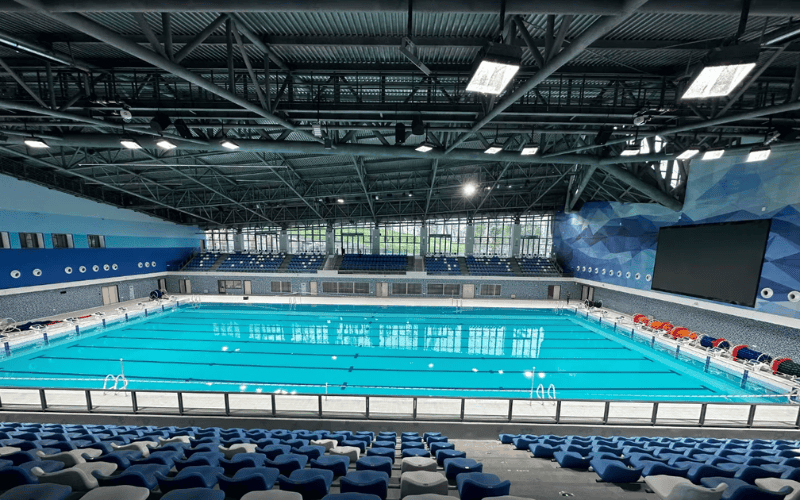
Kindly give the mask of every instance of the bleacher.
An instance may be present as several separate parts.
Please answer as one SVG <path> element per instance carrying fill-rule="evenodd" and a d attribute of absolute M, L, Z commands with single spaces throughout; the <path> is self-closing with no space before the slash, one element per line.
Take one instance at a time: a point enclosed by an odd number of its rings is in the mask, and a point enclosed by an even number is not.
<path fill-rule="evenodd" d="M 188 262 L 184 268 L 185 271 L 208 271 L 223 253 L 215 252 L 204 252 L 197 255 Z"/>
<path fill-rule="evenodd" d="M 288 265 L 287 272 L 292 273 L 315 273 L 323 267 L 326 259 L 325 255 L 321 253 L 314 253 L 312 254 L 297 254 L 292 257 Z"/>
<path fill-rule="evenodd" d="M 425 256 L 425 269 L 428 275 L 461 275 L 460 265 L 457 258 L 453 256 L 433 255 Z"/>
<path fill-rule="evenodd" d="M 407 271 L 408 265 L 408 259 L 406 255 L 387 255 L 365 254 L 346 254 L 343 258 L 339 269 L 345 271 L 371 271 L 394 272 L 403 272 Z"/>
<path fill-rule="evenodd" d="M 274 254 L 246 253 L 237 253 L 229 255 L 225 261 L 223 261 L 218 269 L 221 272 L 276 272 L 283 262 L 286 256 L 284 253 Z"/>
<path fill-rule="evenodd" d="M 537 255 L 518 257 L 516 260 L 524 276 L 560 276 L 560 272 L 554 263 L 548 259 Z"/>
<path fill-rule="evenodd" d="M 476 257 L 471 255 L 466 258 L 467 266 L 471 275 L 476 276 L 515 276 L 511 266 L 510 259 L 496 256 L 490 257 Z"/>
<path fill-rule="evenodd" d="M 270 499 L 398 499 L 413 495 L 447 495 L 457 492 L 460 499 L 473 500 L 510 494 L 511 482 L 483 472 L 483 464 L 469 457 L 440 433 L 392 432 L 265 429 L 53 424 L 38 424 L 5 422 L 0 424 L 0 441 L 3 452 L 0 461 L 0 498 L 49 500 L 84 499 L 144 500 L 149 499 L 177 500 Z"/>

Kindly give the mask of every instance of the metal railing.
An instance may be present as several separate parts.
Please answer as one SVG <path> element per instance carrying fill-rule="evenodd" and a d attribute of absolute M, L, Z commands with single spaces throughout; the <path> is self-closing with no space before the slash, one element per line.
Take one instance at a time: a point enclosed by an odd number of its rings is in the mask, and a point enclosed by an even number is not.
<path fill-rule="evenodd" d="M 7 412 L 97 413 L 137 415 L 300 418 L 432 421 L 446 421 L 496 423 L 702 427 L 800 429 L 800 405 L 774 403 L 577 400 L 565 399 L 550 400 L 382 395 L 352 395 L 136 390 L 109 394 L 100 389 L 88 388 L 3 387 L 0 391 L 0 414 Z"/>

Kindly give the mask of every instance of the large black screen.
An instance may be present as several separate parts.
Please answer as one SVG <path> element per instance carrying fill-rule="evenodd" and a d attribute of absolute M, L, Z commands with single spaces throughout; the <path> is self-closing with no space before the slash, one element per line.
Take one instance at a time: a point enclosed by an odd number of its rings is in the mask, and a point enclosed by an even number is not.
<path fill-rule="evenodd" d="M 660 229 L 651 289 L 754 307 L 764 254 L 770 228 L 769 220 L 730 223 L 665 227 Z"/>

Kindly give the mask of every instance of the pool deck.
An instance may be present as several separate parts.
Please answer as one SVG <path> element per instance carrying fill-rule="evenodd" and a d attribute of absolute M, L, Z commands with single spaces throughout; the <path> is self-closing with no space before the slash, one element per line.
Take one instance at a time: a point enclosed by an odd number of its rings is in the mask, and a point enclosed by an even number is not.
<path fill-rule="evenodd" d="M 130 393 L 106 393 L 99 388 L 91 391 L 92 413 L 82 416 L 110 423 L 136 423 L 144 421 L 197 422 L 202 421 L 209 425 L 258 426 L 265 416 L 278 412 L 269 420 L 292 422 L 292 426 L 307 425 L 314 427 L 328 421 L 334 426 L 362 424 L 365 430 L 381 430 L 400 423 L 417 426 L 434 421 L 438 427 L 450 423 L 455 427 L 451 434 L 473 439 L 488 439 L 502 432 L 602 433 L 646 433 L 645 429 L 667 435 L 686 435 L 689 430 L 697 429 L 697 435 L 721 437 L 739 435 L 749 418 L 749 432 L 757 432 L 763 437 L 795 434 L 800 416 L 800 406 L 783 404 L 759 405 L 754 411 L 749 404 L 715 404 L 712 400 L 704 410 L 699 403 L 659 403 L 657 428 L 652 428 L 653 403 L 613 402 L 609 407 L 602 401 L 562 401 L 557 419 L 555 401 L 518 401 L 513 406 L 513 422 L 509 417 L 508 400 L 424 398 L 391 398 L 369 397 L 369 421 L 366 416 L 364 398 L 330 397 L 323 402 L 313 395 L 229 394 L 227 415 L 225 401 L 220 393 L 184 393 L 180 404 L 176 392 L 137 391 L 138 414 L 131 414 L 132 402 Z M 208 295 L 176 296 L 177 301 L 196 300 L 203 302 L 239 304 L 243 303 L 324 305 L 471 307 L 546 309 L 569 307 L 565 301 L 539 301 L 496 299 L 456 299 L 296 296 L 249 296 L 246 302 L 242 296 Z M 36 389 L 0 389 L 0 408 L 8 419 L 42 419 L 41 396 Z M 83 391 L 47 390 L 47 414 L 58 420 L 66 417 L 86 404 Z M 49 320 L 89 315 L 100 312 L 112 317 L 122 306 L 132 313 L 160 306 L 145 299 L 125 302 L 42 319 Z M 631 318 L 615 310 L 593 310 L 599 322 L 604 317 L 631 327 Z M 714 363 L 741 372 L 746 368 L 731 360 L 714 358 Z M 768 378 L 775 383 L 788 384 L 786 380 L 761 372 L 750 371 L 751 376 Z M 705 351 L 683 345 L 683 352 L 694 350 L 705 356 Z M 696 427 L 701 411 L 705 419 L 704 427 Z M 678 345 L 675 341 L 658 338 L 658 343 Z M 23 340 L 29 335 L 18 335 L 14 340 Z M 414 410 L 417 421 L 411 422 Z"/>

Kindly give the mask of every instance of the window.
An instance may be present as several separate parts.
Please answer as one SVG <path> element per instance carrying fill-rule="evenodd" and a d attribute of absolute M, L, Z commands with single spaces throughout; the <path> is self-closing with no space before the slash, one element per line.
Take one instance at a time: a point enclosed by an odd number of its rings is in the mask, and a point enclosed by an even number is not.
<path fill-rule="evenodd" d="M 446 254 L 465 255 L 465 248 L 467 220 L 455 218 L 446 220 L 436 220 L 428 221 L 427 225 L 428 229 L 428 253 L 437 254 Z"/>
<path fill-rule="evenodd" d="M 461 296 L 461 285 L 451 284 L 428 284 L 427 289 L 427 294 L 437 296 L 441 295 L 448 296 Z"/>
<path fill-rule="evenodd" d="M 392 295 L 422 295 L 422 285 L 419 283 L 392 283 Z"/>
<path fill-rule="evenodd" d="M 291 293 L 291 282 L 271 282 L 271 292 L 276 293 Z"/>
<path fill-rule="evenodd" d="M 0 249 L 6 249 L 10 248 L 10 243 L 9 236 L 8 232 L 0 232 Z"/>
<path fill-rule="evenodd" d="M 21 248 L 26 249 L 44 248 L 43 235 L 40 233 L 19 233 Z"/>
<path fill-rule="evenodd" d="M 323 293 L 340 294 L 350 294 L 369 295 L 369 283 L 365 282 L 360 283 L 346 282 L 323 282 L 322 287 Z"/>
<path fill-rule="evenodd" d="M 420 255 L 420 236 L 421 222 L 400 222 L 398 223 L 388 224 L 381 226 L 380 231 L 382 234 L 382 244 L 380 250 L 380 254 L 393 254 L 416 255 Z"/>
<path fill-rule="evenodd" d="M 343 248 L 346 253 L 353 254 L 361 253 L 366 254 L 371 254 L 371 236 L 372 224 L 356 224 L 352 225 L 336 227 L 334 232 L 335 238 L 335 253 L 341 254 Z"/>
<path fill-rule="evenodd" d="M 474 223 L 474 244 L 473 253 L 479 255 L 490 255 L 511 256 L 511 244 L 512 230 L 514 223 L 514 218 L 508 218 L 488 219 L 476 220 Z"/>
<path fill-rule="evenodd" d="M 68 234 L 51 234 L 52 240 L 53 248 L 73 248 L 73 240 L 72 235 Z"/>
<path fill-rule="evenodd" d="M 227 289 L 242 289 L 242 281 L 234 280 L 219 280 L 218 283 L 220 291 Z"/>
<path fill-rule="evenodd" d="M 274 228 L 244 228 L 242 231 L 243 242 L 242 250 L 252 252 L 267 252 L 278 253 L 280 248 L 279 243 L 279 230 Z"/>
<path fill-rule="evenodd" d="M 327 227 L 323 225 L 296 227 L 287 229 L 289 253 L 293 254 L 319 252 L 326 253 L 326 239 Z"/>
<path fill-rule="evenodd" d="M 539 255 L 549 257 L 552 253 L 553 239 L 552 235 L 553 223 L 553 218 L 551 214 L 543 215 L 532 215 L 521 217 L 520 223 L 521 227 L 521 240 L 520 251 L 521 255 Z"/>
<path fill-rule="evenodd" d="M 88 243 L 89 248 L 105 248 L 105 240 L 104 236 L 100 235 L 87 235 Z"/>
<path fill-rule="evenodd" d="M 226 229 L 218 229 L 216 230 L 212 230 L 206 231 L 206 239 L 209 250 L 224 253 L 232 253 L 234 250 L 234 246 L 233 239 L 235 232 L 234 230 Z"/>
<path fill-rule="evenodd" d="M 482 284 L 480 290 L 480 295 L 485 296 L 501 296 L 501 285 L 497 284 L 494 285 L 490 284 Z"/>

